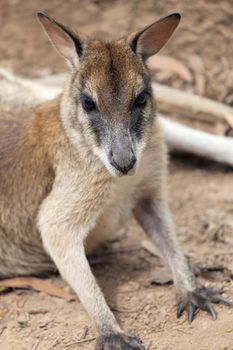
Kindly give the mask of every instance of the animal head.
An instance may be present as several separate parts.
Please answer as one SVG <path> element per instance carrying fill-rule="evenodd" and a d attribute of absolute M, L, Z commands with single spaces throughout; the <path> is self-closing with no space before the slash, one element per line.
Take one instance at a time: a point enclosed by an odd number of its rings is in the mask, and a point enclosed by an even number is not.
<path fill-rule="evenodd" d="M 65 91 L 62 106 L 62 120 L 68 135 L 74 144 L 78 145 L 78 140 L 82 137 L 92 152 L 98 156 L 112 176 L 120 176 L 134 173 L 150 136 L 155 113 L 149 72 L 146 66 L 146 60 L 151 56 L 157 53 L 166 43 L 176 28 L 180 20 L 180 14 L 173 14 L 160 20 L 141 30 L 118 40 L 109 42 L 88 39 L 74 32 L 42 12 L 37 14 L 42 25 L 56 49 L 65 59 L 71 68 L 69 82 Z"/>

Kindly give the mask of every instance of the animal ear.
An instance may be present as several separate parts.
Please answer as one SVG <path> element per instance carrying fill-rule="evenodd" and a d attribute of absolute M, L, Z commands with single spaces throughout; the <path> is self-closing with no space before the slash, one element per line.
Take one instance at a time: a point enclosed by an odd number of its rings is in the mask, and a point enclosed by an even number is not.
<path fill-rule="evenodd" d="M 179 13 L 175 13 L 163 18 L 149 26 L 138 32 L 131 35 L 128 40 L 131 47 L 134 52 L 139 56 L 146 60 L 146 59 L 155 54 L 164 46 L 171 36 L 178 25 L 181 17 Z"/>
<path fill-rule="evenodd" d="M 62 56 L 73 64 L 77 58 L 82 56 L 83 50 L 83 44 L 78 36 L 69 29 L 63 25 L 54 20 L 53 18 L 42 12 L 38 12 L 37 15 L 40 22 L 43 28 L 47 34 L 50 40 L 56 49 Z"/>

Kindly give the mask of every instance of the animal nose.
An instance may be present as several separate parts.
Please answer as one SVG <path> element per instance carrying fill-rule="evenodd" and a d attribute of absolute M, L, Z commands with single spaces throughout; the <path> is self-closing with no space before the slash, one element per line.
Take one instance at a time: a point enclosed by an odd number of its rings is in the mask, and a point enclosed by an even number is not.
<path fill-rule="evenodd" d="M 114 158 L 114 155 L 112 153 L 110 160 L 111 165 L 117 169 L 119 171 L 124 174 L 127 174 L 134 166 L 136 162 L 136 158 L 134 154 L 133 155 L 132 151 L 130 157 L 128 157 Z"/>

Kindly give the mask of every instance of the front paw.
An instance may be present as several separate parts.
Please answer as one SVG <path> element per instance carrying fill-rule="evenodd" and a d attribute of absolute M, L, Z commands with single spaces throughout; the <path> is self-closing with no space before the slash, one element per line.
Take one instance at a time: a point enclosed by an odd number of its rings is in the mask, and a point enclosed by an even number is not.
<path fill-rule="evenodd" d="M 227 299 L 223 297 L 219 291 L 202 286 L 197 288 L 192 292 L 188 292 L 184 295 L 178 296 L 177 315 L 178 319 L 183 313 L 186 310 L 188 314 L 188 319 L 190 323 L 191 323 L 195 315 L 198 310 L 203 310 L 208 312 L 211 316 L 213 320 L 216 320 L 217 316 L 215 311 L 211 303 L 220 303 L 233 308 L 233 303 Z"/>
<path fill-rule="evenodd" d="M 120 334 L 112 334 L 99 336 L 99 338 L 97 338 L 96 346 L 95 350 L 145 350 L 144 345 L 143 347 L 142 343 L 139 338 L 135 337 L 132 337 L 124 334 L 118 333 Z"/>

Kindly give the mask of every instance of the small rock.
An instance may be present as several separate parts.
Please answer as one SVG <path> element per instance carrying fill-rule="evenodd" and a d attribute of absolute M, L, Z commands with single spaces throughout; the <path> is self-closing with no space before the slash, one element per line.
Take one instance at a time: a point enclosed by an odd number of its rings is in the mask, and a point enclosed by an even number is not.
<path fill-rule="evenodd" d="M 40 328 L 44 328 L 49 324 L 51 320 L 47 318 L 43 318 L 45 319 L 41 319 L 38 323 Z"/>
<path fill-rule="evenodd" d="M 19 315 L 17 319 L 17 321 L 20 326 L 20 327 L 24 328 L 29 326 L 29 314 L 25 314 L 27 313 L 23 314 L 23 313 Z"/>

